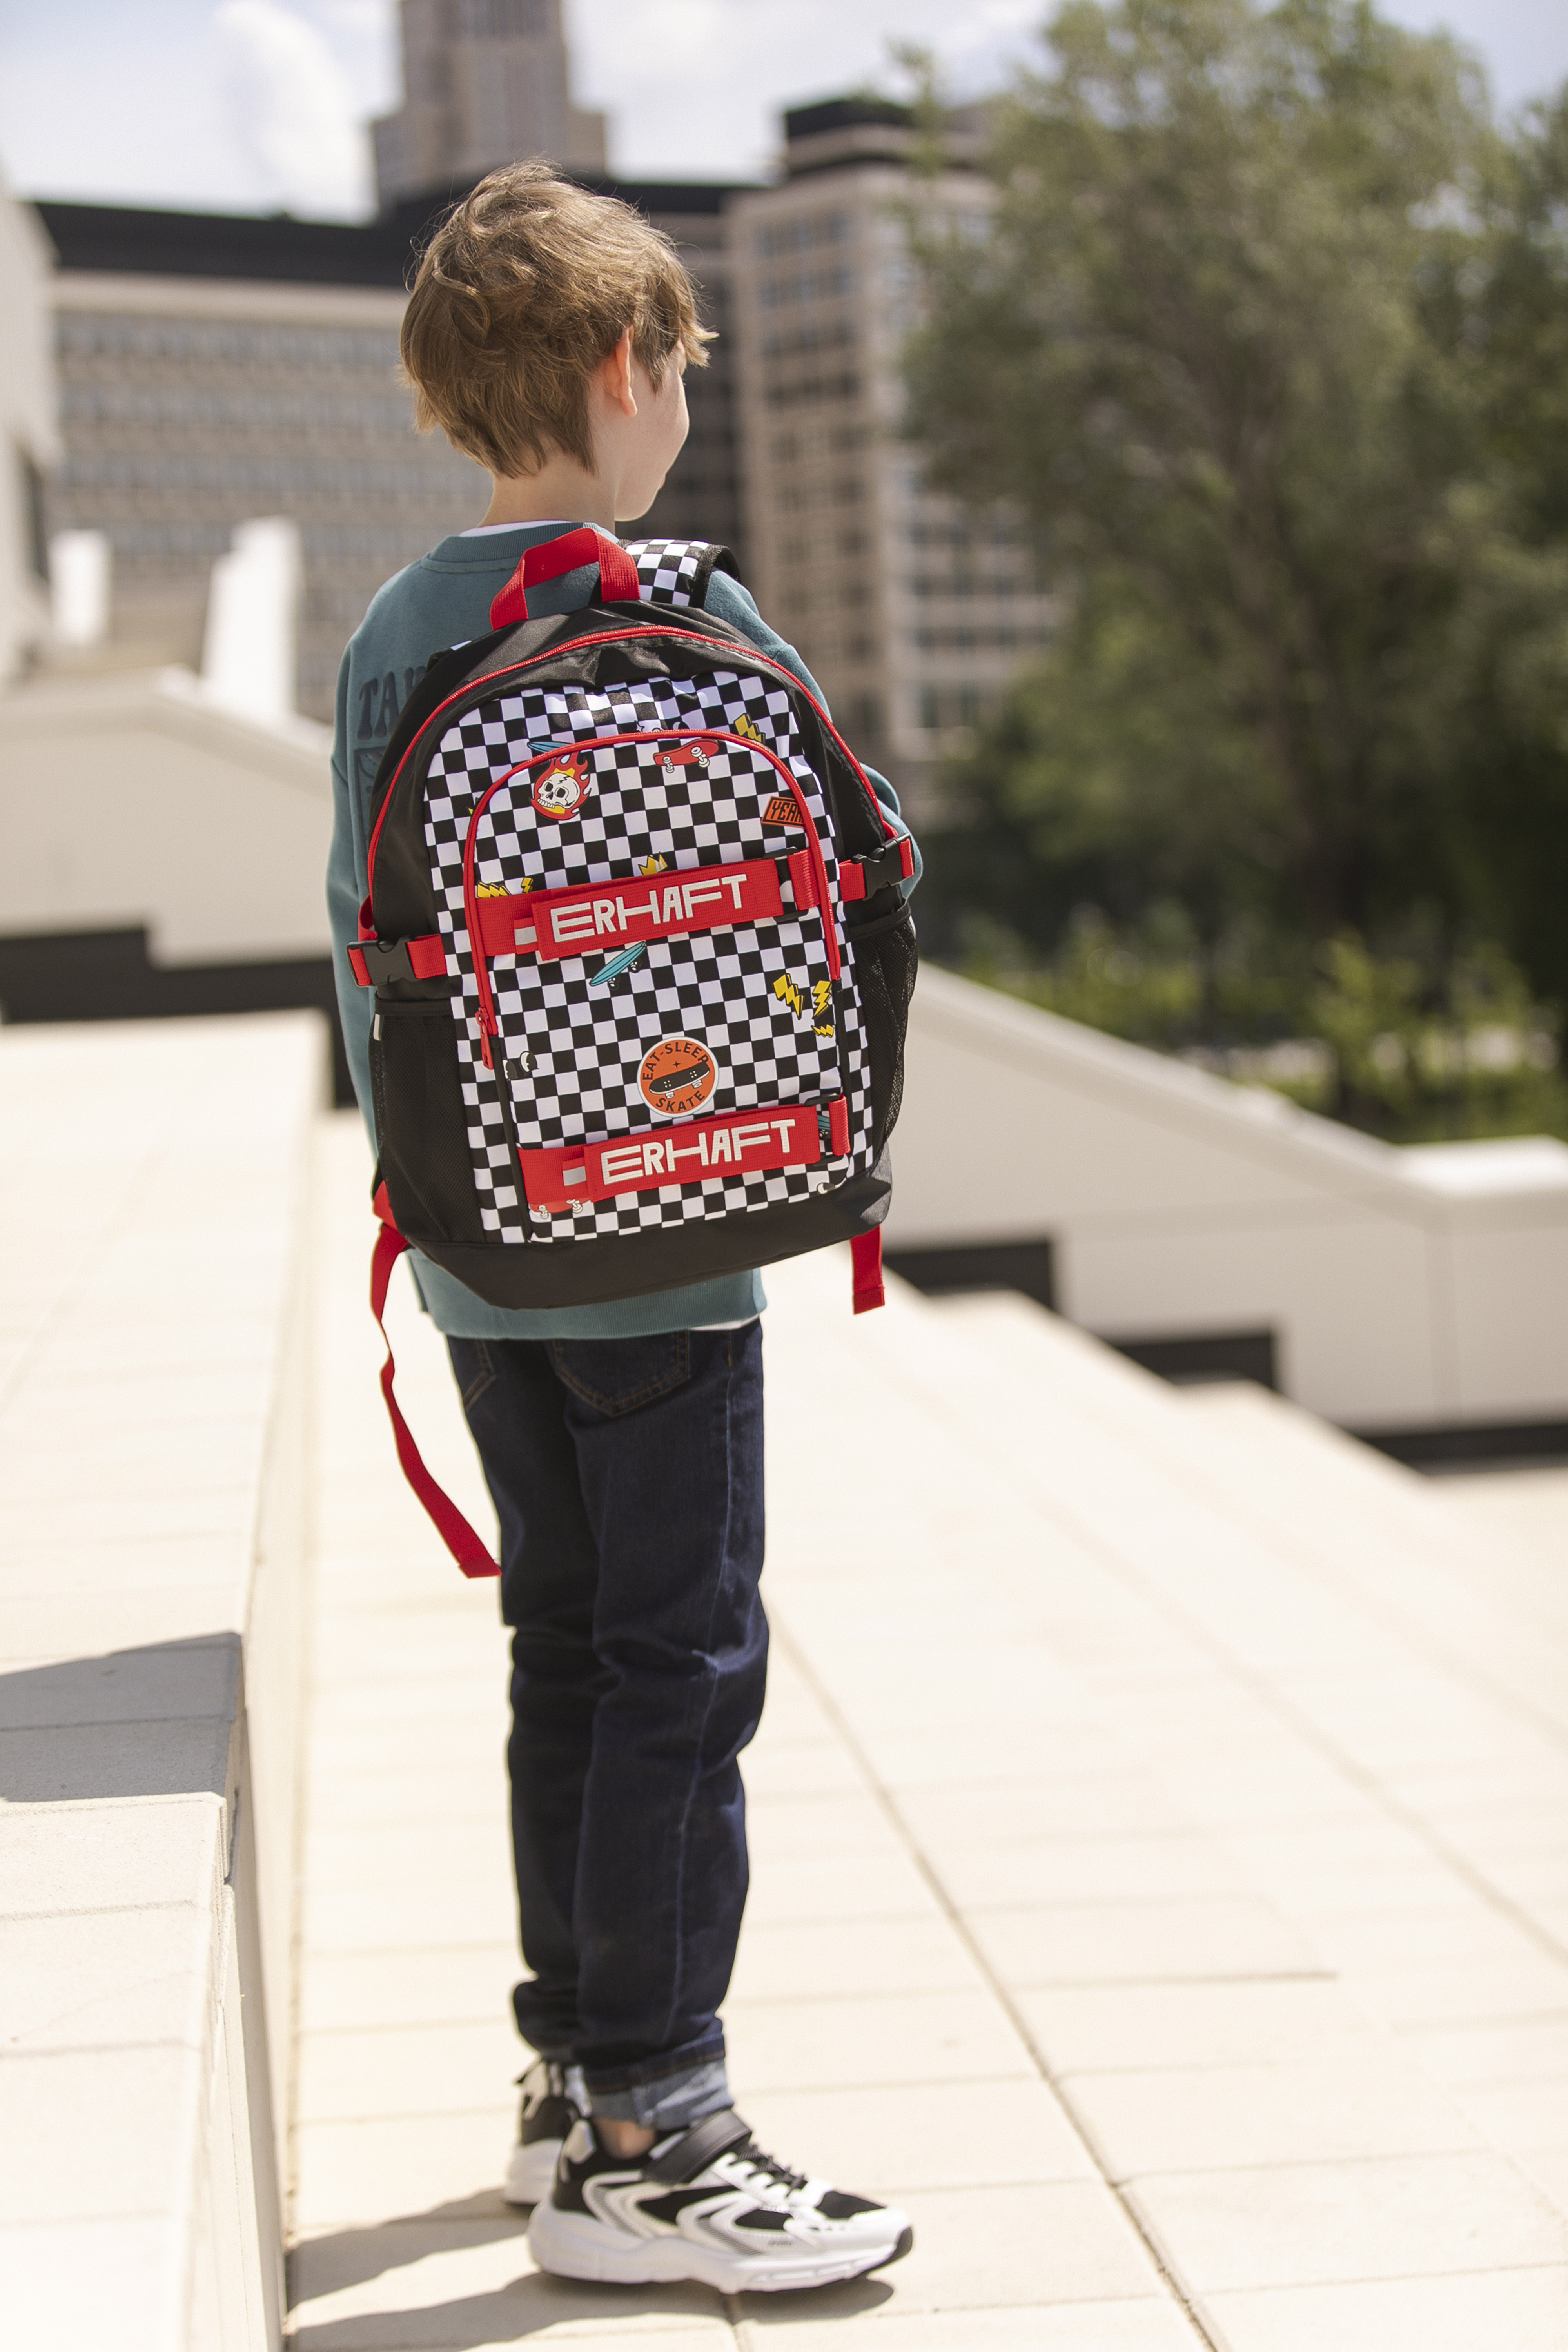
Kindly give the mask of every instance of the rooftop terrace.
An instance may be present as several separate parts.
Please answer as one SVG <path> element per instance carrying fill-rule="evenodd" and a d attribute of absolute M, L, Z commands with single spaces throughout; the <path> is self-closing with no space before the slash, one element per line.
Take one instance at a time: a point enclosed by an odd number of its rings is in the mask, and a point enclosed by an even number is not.
<path fill-rule="evenodd" d="M 917 2251 L 883 2277 L 810 2296 L 746 2299 L 573 2287 L 538 2276 L 497 2187 L 513 2121 L 512 1921 L 502 1772 L 505 1667 L 492 1589 L 459 1580 L 397 1476 L 376 1388 L 363 1131 L 321 1110 L 321 1037 L 303 1017 L 0 1036 L 13 1247 L 6 1263 L 0 1708 L 10 2030 L 0 2064 L 6 2294 L 51 2347 L 267 2345 L 266 2028 L 289 2122 L 289 2329 L 307 2352 L 435 2352 L 533 2341 L 813 2352 L 1558 2352 L 1568 2338 L 1568 1612 L 1565 1474 L 1426 1484 L 1260 1390 L 1172 1391 L 1035 1306 L 1006 1297 L 937 1304 L 893 1284 L 884 1314 L 851 1320 L 846 1272 L 831 1255 L 769 1274 L 772 1696 L 748 1768 L 755 1874 L 729 2026 L 742 2111 L 780 2151 L 910 2206 Z M 483 1499 L 440 1347 L 405 1296 L 396 1329 L 400 1393 L 434 1466 L 473 1515 Z M 292 1555 L 278 1538 L 308 1496 L 307 1676 L 297 1910 L 286 1901 Z M 108 1151 L 82 1154 L 71 1111 L 87 1098 Z"/>

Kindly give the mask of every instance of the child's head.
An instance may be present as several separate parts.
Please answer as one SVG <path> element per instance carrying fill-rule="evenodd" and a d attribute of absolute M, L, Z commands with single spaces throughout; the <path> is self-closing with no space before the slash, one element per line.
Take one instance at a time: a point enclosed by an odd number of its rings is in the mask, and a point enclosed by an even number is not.
<path fill-rule="evenodd" d="M 699 324 L 691 283 L 669 240 L 628 206 L 575 187 L 536 161 L 489 173 L 438 228 L 423 256 L 403 322 L 400 352 L 415 389 L 418 428 L 442 427 L 449 440 L 496 477 L 531 476 L 558 453 L 592 474 L 595 463 L 589 391 L 597 372 L 629 332 L 630 352 L 657 395 L 670 367 L 705 363 L 707 333 Z"/>

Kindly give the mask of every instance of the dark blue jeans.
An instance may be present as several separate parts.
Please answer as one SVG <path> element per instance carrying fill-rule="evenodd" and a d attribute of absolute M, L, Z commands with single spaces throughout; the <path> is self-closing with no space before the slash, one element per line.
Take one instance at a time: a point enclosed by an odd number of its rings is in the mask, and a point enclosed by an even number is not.
<path fill-rule="evenodd" d="M 513 1992 L 519 2031 L 542 2053 L 579 2068 L 595 2113 L 674 2129 L 730 2104 L 718 2011 L 730 1981 L 748 1882 L 743 1794 L 737 1758 L 756 1730 L 764 1696 L 767 1627 L 758 1591 L 763 1549 L 762 1325 L 755 1320 L 733 1331 L 686 1331 L 613 1340 L 448 1340 L 449 1353 L 500 1526 L 502 1619 L 514 1629 L 509 1766 L 522 1957 L 533 1975 Z"/>

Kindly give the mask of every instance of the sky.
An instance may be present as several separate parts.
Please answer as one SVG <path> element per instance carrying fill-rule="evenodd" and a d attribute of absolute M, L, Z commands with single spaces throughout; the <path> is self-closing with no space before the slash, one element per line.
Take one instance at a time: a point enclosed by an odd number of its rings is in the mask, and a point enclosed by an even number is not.
<path fill-rule="evenodd" d="M 396 0 L 0 0 L 0 171 L 16 193 L 101 201 L 353 218 L 370 210 L 373 194 L 366 122 L 398 101 Z M 578 102 L 608 112 L 611 169 L 627 178 L 748 178 L 764 173 L 777 150 L 781 108 L 868 85 L 897 89 L 889 46 L 917 41 L 935 51 L 955 97 L 994 89 L 1034 47 L 1043 1 L 1037 0 L 564 0 Z M 1509 110 L 1568 80 L 1568 0 L 1383 0 L 1384 13 L 1417 30 L 1445 26 L 1480 54 L 1500 105 Z"/>

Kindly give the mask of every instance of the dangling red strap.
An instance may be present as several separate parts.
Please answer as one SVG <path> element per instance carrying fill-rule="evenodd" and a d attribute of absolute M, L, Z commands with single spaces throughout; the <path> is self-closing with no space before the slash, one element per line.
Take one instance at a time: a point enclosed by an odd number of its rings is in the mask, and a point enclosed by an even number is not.
<path fill-rule="evenodd" d="M 399 1257 L 410 1246 L 393 1223 L 384 1186 L 378 1188 L 374 1206 L 383 1221 L 372 1259 L 371 1307 L 388 1349 L 379 1381 L 392 1424 L 399 1460 L 406 1479 L 466 1578 L 499 1576 L 500 1569 L 475 1531 L 427 1471 L 394 1396 L 395 1358 L 384 1328 L 384 1313 L 391 1275 Z"/>
<path fill-rule="evenodd" d="M 490 605 L 491 628 L 508 627 L 529 618 L 527 591 L 531 584 L 595 564 L 599 568 L 601 601 L 638 602 L 641 590 L 636 563 L 616 541 L 586 525 L 558 539 L 531 546 Z"/>
<path fill-rule="evenodd" d="M 880 1307 L 885 1304 L 881 1261 L 881 1230 L 879 1226 L 852 1237 L 853 1311 L 857 1315 Z"/>

